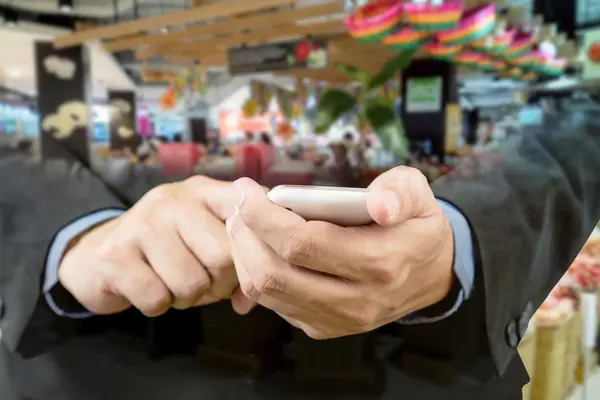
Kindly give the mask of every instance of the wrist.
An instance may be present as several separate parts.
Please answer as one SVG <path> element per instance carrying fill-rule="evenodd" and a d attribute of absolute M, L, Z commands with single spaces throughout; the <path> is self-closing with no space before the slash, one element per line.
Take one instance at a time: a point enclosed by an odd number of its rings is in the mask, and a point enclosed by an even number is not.
<path fill-rule="evenodd" d="M 439 315 L 436 305 L 442 303 L 454 290 L 458 288 L 453 266 L 454 262 L 454 234 L 447 217 L 444 216 L 444 232 L 439 251 L 429 264 L 413 270 L 408 281 L 412 289 L 412 293 L 407 302 L 407 314 L 418 312 L 424 312 L 429 315 L 428 309 L 432 309 L 431 314 Z M 452 298 L 452 303 L 456 300 Z"/>
<path fill-rule="evenodd" d="M 81 265 L 85 263 L 86 258 L 88 258 L 90 253 L 102 245 L 105 239 L 107 232 L 111 231 L 119 218 L 114 218 L 102 222 L 91 227 L 74 238 L 69 242 L 61 260 L 58 271 L 59 282 L 62 284 L 69 280 L 68 275 L 80 269 Z"/>

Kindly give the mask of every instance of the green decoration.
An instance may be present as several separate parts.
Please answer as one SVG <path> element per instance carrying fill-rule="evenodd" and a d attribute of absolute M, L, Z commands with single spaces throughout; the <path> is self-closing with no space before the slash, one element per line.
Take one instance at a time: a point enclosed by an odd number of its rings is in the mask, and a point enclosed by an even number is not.
<path fill-rule="evenodd" d="M 367 100 L 365 104 L 365 113 L 370 125 L 381 141 L 383 145 L 395 155 L 398 159 L 404 159 L 409 156 L 408 149 L 408 141 L 406 137 L 402 123 L 396 116 L 392 104 L 379 98 L 375 99 Z"/>
<path fill-rule="evenodd" d="M 319 99 L 319 104 L 316 110 L 314 121 L 315 133 L 326 133 L 329 129 L 341 116 L 355 107 L 356 103 L 356 99 L 348 93 L 342 90 L 336 89 L 327 89 Z"/>
<path fill-rule="evenodd" d="M 414 54 L 414 50 L 400 53 L 396 56 L 386 62 L 380 71 L 374 76 L 370 79 L 369 84 L 367 88 L 369 90 L 375 89 L 386 84 L 389 81 L 395 77 L 397 73 L 403 70 L 410 65 L 412 58 Z"/>
<path fill-rule="evenodd" d="M 336 69 L 349 76 L 360 84 L 360 89 L 353 95 L 338 89 L 327 90 L 319 100 L 314 124 L 316 133 L 325 133 L 343 114 L 358 110 L 357 116 L 360 127 L 370 126 L 378 136 L 384 146 L 400 159 L 408 157 L 408 142 L 401 121 L 395 116 L 394 101 L 387 92 L 385 85 L 410 64 L 415 51 L 406 51 L 395 56 L 388 61 L 377 74 L 372 76 L 367 72 L 355 66 L 341 63 L 336 63 Z"/>

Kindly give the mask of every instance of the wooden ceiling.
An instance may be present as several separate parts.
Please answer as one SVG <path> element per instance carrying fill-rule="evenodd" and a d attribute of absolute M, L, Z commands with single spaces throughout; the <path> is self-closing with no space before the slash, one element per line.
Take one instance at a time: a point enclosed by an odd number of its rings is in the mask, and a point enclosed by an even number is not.
<path fill-rule="evenodd" d="M 226 53 L 228 48 L 304 37 L 309 35 L 330 38 L 330 69 L 323 71 L 296 71 L 287 75 L 312 77 L 316 79 L 341 81 L 347 78 L 336 71 L 333 66 L 335 61 L 348 62 L 370 71 L 376 71 L 392 54 L 381 44 L 360 44 L 348 37 L 343 26 L 344 11 L 342 0 L 196 0 L 193 8 L 148 18 L 99 27 L 87 27 L 70 35 L 57 38 L 54 45 L 58 48 L 64 48 L 92 41 L 102 41 L 105 49 L 110 52 L 133 50 L 139 60 L 147 60 L 156 56 L 163 56 L 173 63 L 184 63 L 198 61 L 207 66 L 226 65 Z M 523 17 L 523 12 L 512 10 L 510 19 L 517 20 Z M 486 0 L 466 0 L 468 5 L 480 4 Z M 497 4 L 504 5 L 508 0 L 494 0 Z M 169 29 L 163 34 L 164 28 Z"/>

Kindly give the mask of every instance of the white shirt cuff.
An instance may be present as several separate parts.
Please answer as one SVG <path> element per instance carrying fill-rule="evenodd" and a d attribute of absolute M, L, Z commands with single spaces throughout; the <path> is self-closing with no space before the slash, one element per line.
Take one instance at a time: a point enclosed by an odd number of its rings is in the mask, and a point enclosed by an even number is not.
<path fill-rule="evenodd" d="M 103 209 L 85 215 L 63 227 L 56 235 L 50 245 L 45 262 L 45 272 L 43 286 L 43 293 L 48 306 L 58 315 L 76 319 L 87 318 L 94 315 L 92 312 L 82 312 L 68 313 L 60 309 L 53 299 L 50 293 L 51 289 L 58 283 L 58 270 L 64 254 L 69 244 L 73 239 L 97 225 L 122 215 L 126 211 L 119 209 Z"/>

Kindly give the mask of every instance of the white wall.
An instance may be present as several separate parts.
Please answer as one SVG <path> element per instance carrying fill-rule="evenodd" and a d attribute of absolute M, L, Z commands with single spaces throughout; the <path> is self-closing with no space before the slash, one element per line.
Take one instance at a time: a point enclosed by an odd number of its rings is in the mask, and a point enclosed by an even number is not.
<path fill-rule="evenodd" d="M 291 88 L 294 81 L 288 78 L 274 77 L 270 74 L 246 76 L 232 78 L 226 83 L 216 87 L 211 87 L 204 100 L 211 106 L 206 110 L 192 113 L 191 115 L 205 117 L 209 128 L 218 128 L 220 112 L 227 110 L 239 110 L 243 104 L 250 96 L 250 81 L 254 79 L 258 79 L 278 85 L 282 87 Z M 148 104 L 150 108 L 159 107 L 159 99 L 167 89 L 167 85 L 159 87 L 155 86 L 146 86 L 138 89 L 138 102 Z M 185 110 L 183 101 L 171 112 L 176 113 L 184 114 Z"/>

